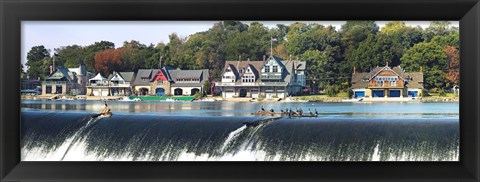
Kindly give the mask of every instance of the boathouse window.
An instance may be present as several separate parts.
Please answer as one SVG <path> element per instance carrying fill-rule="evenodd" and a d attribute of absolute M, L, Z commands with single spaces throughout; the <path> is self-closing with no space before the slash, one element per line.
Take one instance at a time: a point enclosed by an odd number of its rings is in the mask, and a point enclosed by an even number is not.
<path fill-rule="evenodd" d="M 384 80 L 376 80 L 376 85 L 379 86 L 384 86 L 383 81 Z"/>
<path fill-rule="evenodd" d="M 265 66 L 264 70 L 265 69 L 264 73 L 265 72 L 270 72 L 270 66 Z"/>
<path fill-rule="evenodd" d="M 273 66 L 273 72 L 276 72 L 274 73 L 278 72 L 278 66 Z"/>
<path fill-rule="evenodd" d="M 396 86 L 396 83 L 398 82 L 394 81 L 390 81 L 390 86 Z"/>

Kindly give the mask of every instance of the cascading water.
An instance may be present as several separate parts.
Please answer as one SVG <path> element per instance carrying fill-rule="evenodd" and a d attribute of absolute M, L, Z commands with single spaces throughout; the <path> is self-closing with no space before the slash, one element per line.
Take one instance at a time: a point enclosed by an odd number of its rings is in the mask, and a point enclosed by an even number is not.
<path fill-rule="evenodd" d="M 224 150 L 227 145 L 238 136 L 238 134 L 245 130 L 248 127 L 245 125 L 241 127 L 234 131 L 230 133 L 224 143 L 223 142 L 222 150 Z"/>
<path fill-rule="evenodd" d="M 137 115 L 117 114 L 111 117 L 92 120 L 86 114 L 74 113 L 27 111 L 22 113 L 22 161 L 29 161 L 86 161 L 221 161 L 225 160 L 234 161 L 394 161 L 457 161 L 459 156 L 459 130 L 458 119 L 341 119 L 327 118 L 291 119 L 285 118 L 262 123 L 257 126 L 246 127 L 245 122 L 257 122 L 266 118 L 250 117 L 204 117 Z"/>

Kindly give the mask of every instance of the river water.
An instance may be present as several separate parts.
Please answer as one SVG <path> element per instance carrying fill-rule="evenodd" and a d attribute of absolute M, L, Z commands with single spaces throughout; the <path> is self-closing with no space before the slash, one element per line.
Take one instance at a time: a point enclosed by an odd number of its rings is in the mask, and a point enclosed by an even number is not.
<path fill-rule="evenodd" d="M 107 102 L 114 113 L 113 117 L 92 119 L 90 115 L 100 110 L 105 104 L 100 101 L 43 101 L 23 100 L 22 105 L 21 121 L 22 161 L 459 161 L 459 103 L 279 103 L 221 102 Z M 315 118 L 283 118 L 251 127 L 245 126 L 244 122 L 257 122 L 270 118 L 251 115 L 263 106 L 267 110 L 272 109 L 279 111 L 286 108 L 318 111 L 319 116 Z"/>

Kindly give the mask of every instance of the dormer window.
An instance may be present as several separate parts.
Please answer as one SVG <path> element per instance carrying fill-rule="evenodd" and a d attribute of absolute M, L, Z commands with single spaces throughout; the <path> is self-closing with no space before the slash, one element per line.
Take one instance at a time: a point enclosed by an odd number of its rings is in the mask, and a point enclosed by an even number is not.
<path fill-rule="evenodd" d="M 270 72 L 270 66 L 265 66 L 264 70 L 265 69 L 264 73 L 265 72 Z"/>
<path fill-rule="evenodd" d="M 229 68 L 227 68 L 226 72 L 231 72 L 231 69 Z"/>
<path fill-rule="evenodd" d="M 278 66 L 273 66 L 273 72 L 276 72 L 274 73 L 278 72 Z"/>

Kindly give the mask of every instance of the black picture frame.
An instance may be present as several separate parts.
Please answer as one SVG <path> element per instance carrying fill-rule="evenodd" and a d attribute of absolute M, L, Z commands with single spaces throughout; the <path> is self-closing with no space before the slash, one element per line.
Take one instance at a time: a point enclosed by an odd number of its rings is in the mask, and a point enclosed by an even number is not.
<path fill-rule="evenodd" d="M 451 181 L 474 182 L 480 179 L 479 164 L 479 104 L 480 84 L 479 80 L 480 42 L 480 4 L 478 0 L 326 0 L 319 1 L 309 0 L 247 0 L 243 1 L 235 0 L 164 0 L 160 1 L 144 0 L 118 0 L 114 1 L 102 0 L 36 0 L 0 0 L 0 38 L 1 42 L 0 51 L 0 181 L 116 181 L 122 180 L 141 181 L 309 181 Z M 21 24 L 23 20 L 200 20 L 456 20 L 460 20 L 461 58 L 461 77 L 462 93 L 460 97 L 460 162 L 20 162 L 20 82 Z"/>

